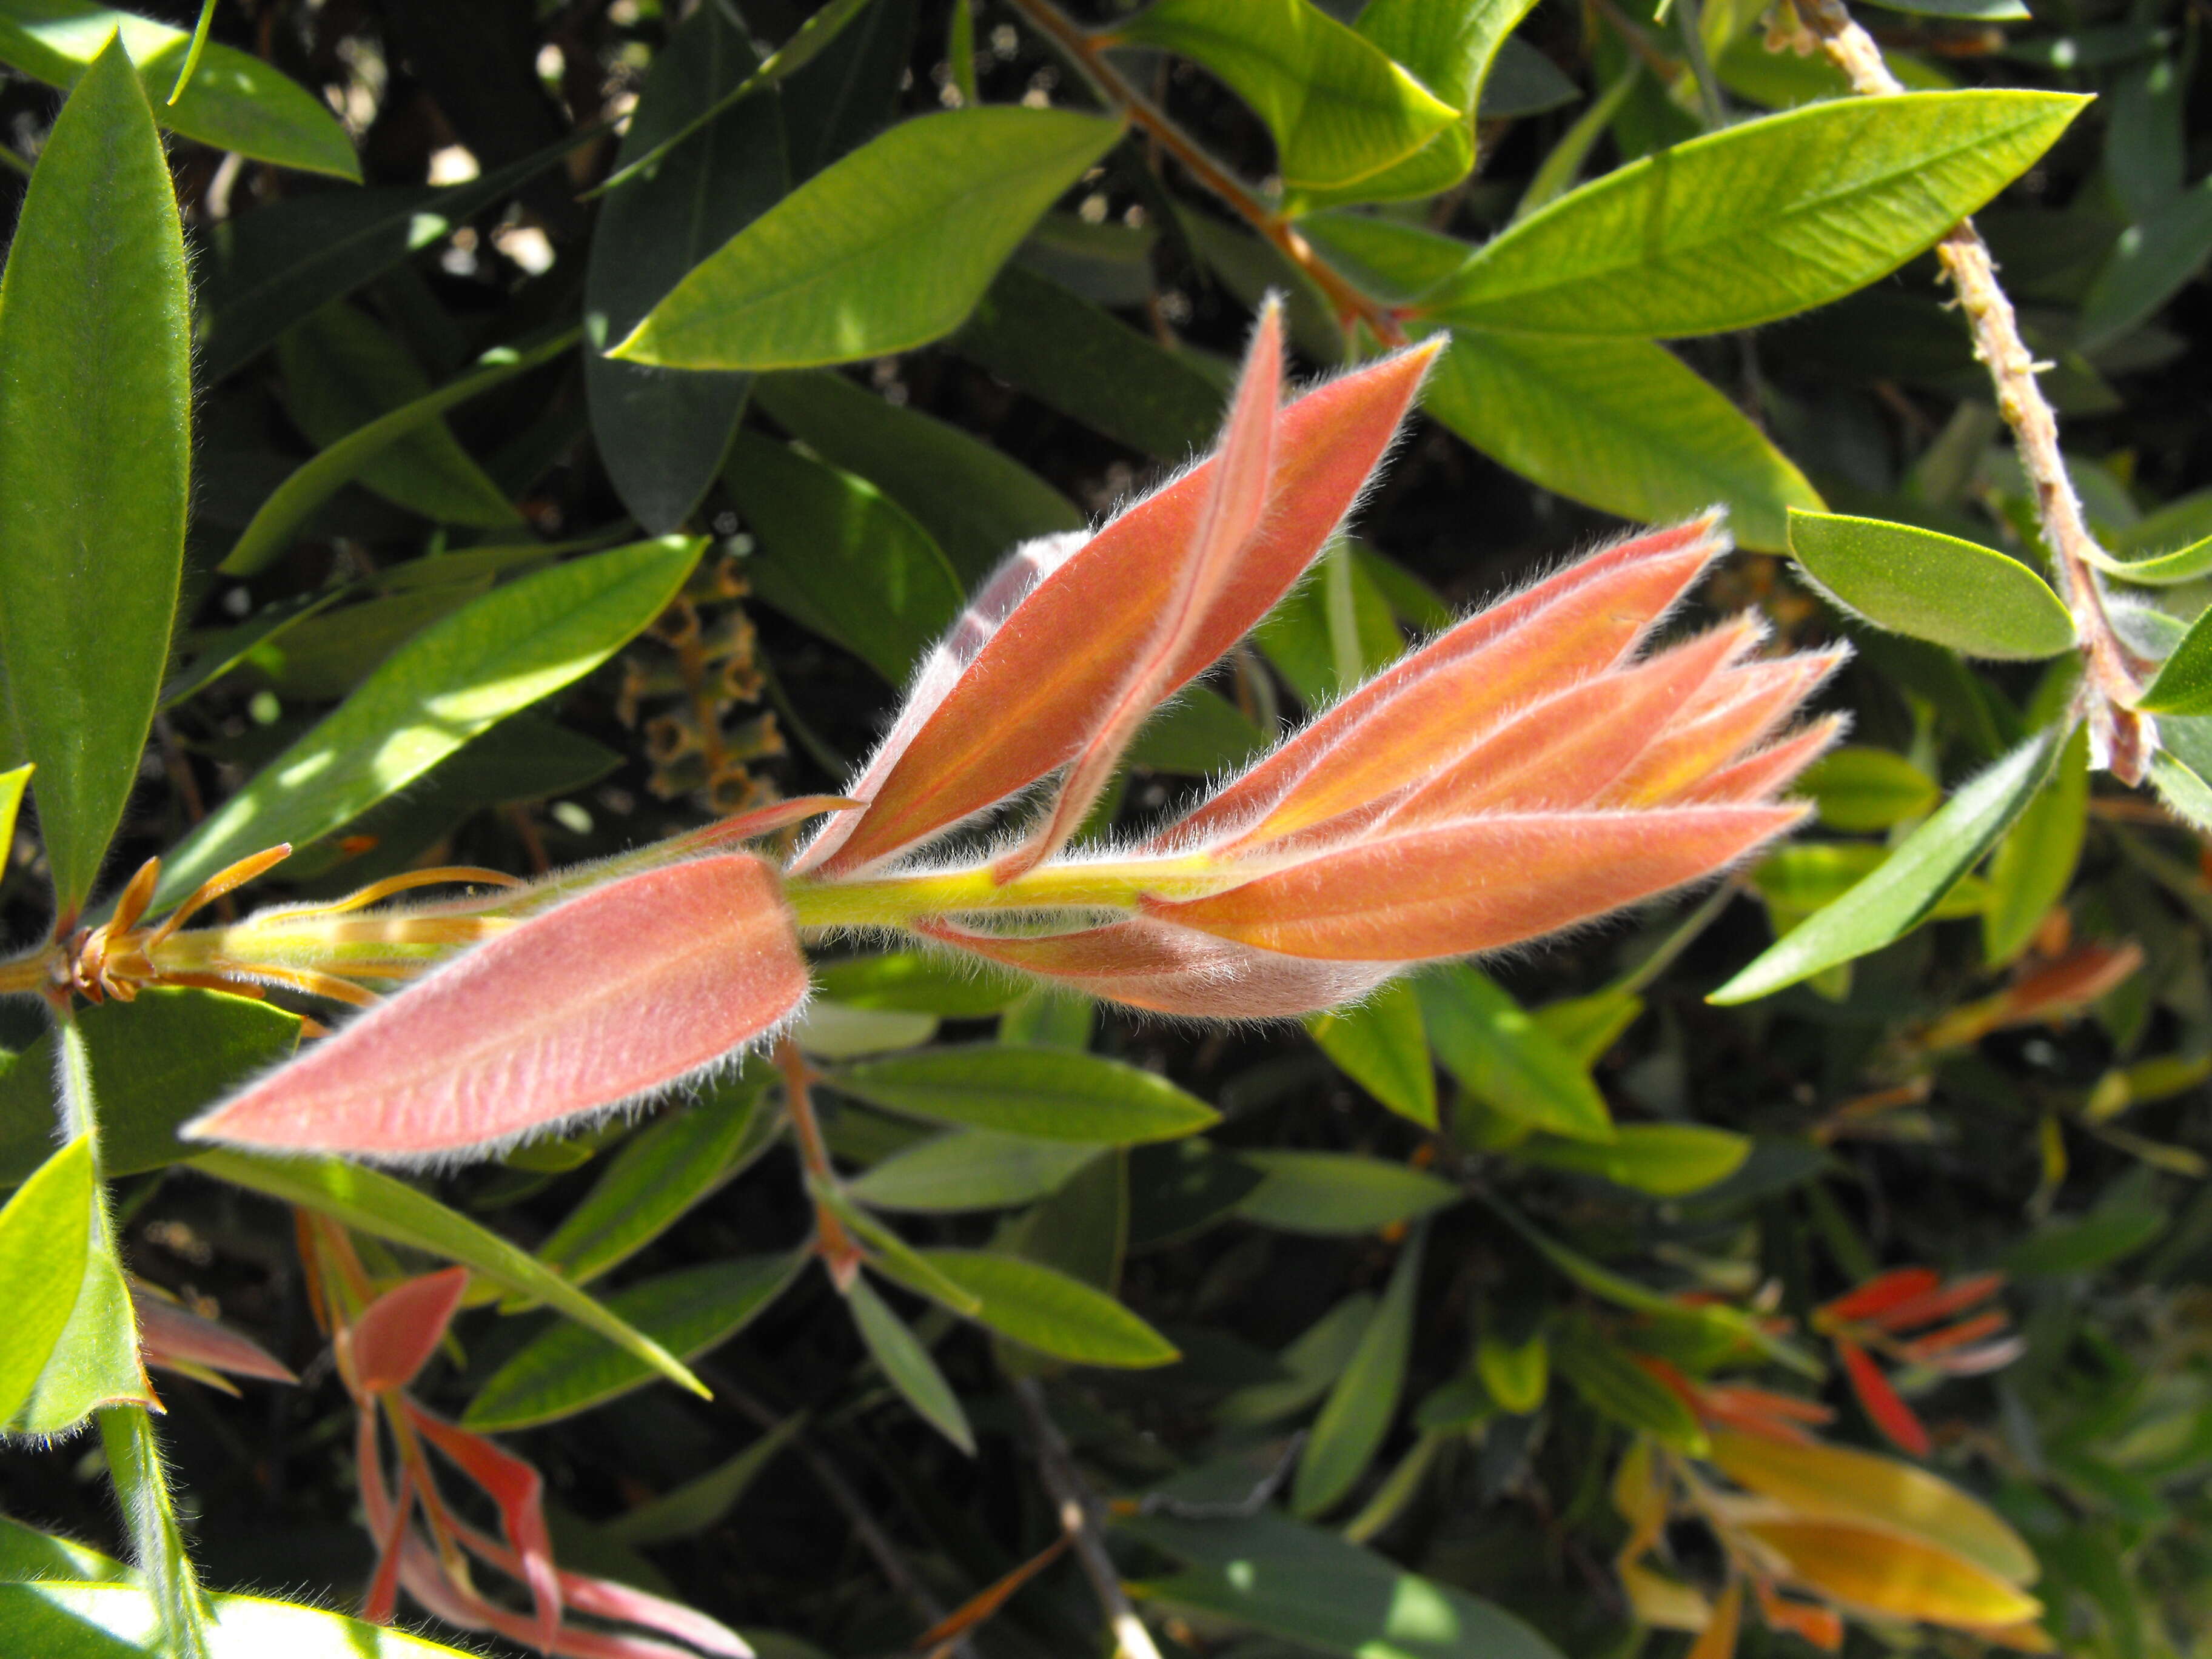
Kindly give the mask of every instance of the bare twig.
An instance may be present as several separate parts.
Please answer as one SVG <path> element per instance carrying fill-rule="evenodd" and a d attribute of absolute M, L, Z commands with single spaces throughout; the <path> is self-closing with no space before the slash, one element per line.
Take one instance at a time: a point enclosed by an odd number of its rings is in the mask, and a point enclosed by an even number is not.
<path fill-rule="evenodd" d="M 1075 1467 L 1069 1447 L 1049 1415 L 1040 1383 L 1033 1377 L 1013 1378 L 1012 1387 L 1024 1415 L 1037 1454 L 1040 1478 L 1058 1510 L 1060 1520 L 1116 1638 L 1118 1659 L 1161 1659 L 1157 1648 L 1127 1596 L 1098 1528 L 1103 1507 Z"/>
<path fill-rule="evenodd" d="M 1947 232 L 1935 249 L 1969 321 L 1976 349 L 1992 380 L 2000 412 L 2013 433 L 2021 466 L 2034 489 L 2039 524 L 2059 572 L 2063 595 L 2081 634 L 2089 670 L 2085 686 L 2095 761 L 2130 785 L 2141 782 L 2157 738 L 2154 723 L 2129 707 L 2151 665 L 2126 646 L 2112 626 L 2094 561 L 2100 553 L 2085 521 L 2060 450 L 2056 416 L 2036 380 L 2038 366 L 2021 338 L 2012 305 L 1997 281 L 1990 252 L 1970 218 Z M 1905 89 L 1888 69 L 1874 39 L 1850 15 L 1843 0 L 1794 0 L 1797 15 L 1861 95 L 1895 95 Z"/>
<path fill-rule="evenodd" d="M 1317 286 L 1343 325 L 1363 321 L 1386 345 L 1404 344 L 1407 336 L 1399 317 L 1389 307 L 1357 289 L 1322 260 L 1291 222 L 1214 159 L 1108 59 L 1104 45 L 1046 0 L 1009 0 L 1014 9 L 1050 41 L 1084 76 L 1102 100 L 1146 134 L 1151 143 L 1176 158 L 1194 179 L 1237 212 Z"/>

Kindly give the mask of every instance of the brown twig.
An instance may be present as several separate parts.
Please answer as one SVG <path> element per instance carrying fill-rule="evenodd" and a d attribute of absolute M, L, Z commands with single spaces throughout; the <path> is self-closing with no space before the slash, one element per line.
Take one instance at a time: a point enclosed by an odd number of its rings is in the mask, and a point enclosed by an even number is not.
<path fill-rule="evenodd" d="M 2037 382 L 2037 364 L 2021 336 L 2012 304 L 1998 283 L 1990 252 L 1971 219 L 1962 219 L 1935 247 L 1969 322 L 1978 356 L 1990 375 L 2000 413 L 2013 433 L 2021 465 L 2034 489 L 2039 524 L 2058 570 L 2064 597 L 2081 635 L 2088 668 L 2086 688 L 2096 760 L 2129 785 L 2141 782 L 2157 738 L 2154 724 L 2129 707 L 2151 665 L 2129 648 L 2114 630 L 2094 563 L 2100 553 L 2085 521 L 2060 450 L 2056 416 Z M 1843 0 L 1795 0 L 1796 13 L 1828 57 L 1862 95 L 1894 95 L 1905 89 L 1888 69 L 1874 39 L 1850 15 Z"/>
<path fill-rule="evenodd" d="M 786 1036 L 778 1040 L 775 1051 L 775 1063 L 784 1080 L 787 1109 L 807 1173 L 818 1183 L 835 1184 L 836 1178 L 830 1155 L 811 1101 L 811 1085 L 815 1076 L 794 1039 Z M 815 1249 L 841 1291 L 850 1285 L 860 1269 L 864 1254 L 850 1232 L 828 1205 L 817 1200 Z"/>
<path fill-rule="evenodd" d="M 1160 1659 L 1158 1650 L 1129 1599 L 1103 1543 L 1098 1525 L 1103 1507 L 1074 1465 L 1070 1449 L 1050 1417 L 1040 1383 L 1033 1377 L 1013 1378 L 1012 1386 L 1036 1449 L 1040 1477 L 1058 1512 L 1061 1525 L 1106 1615 L 1117 1643 L 1117 1659 Z"/>
<path fill-rule="evenodd" d="M 1121 112 L 1159 149 L 1174 156 L 1195 180 L 1236 211 L 1317 286 L 1343 325 L 1363 321 L 1385 345 L 1404 344 L 1407 336 L 1399 318 L 1390 308 L 1358 289 L 1321 259 L 1288 219 L 1215 160 L 1109 60 L 1103 41 L 1081 27 L 1047 0 L 1010 0 L 1010 4 L 1074 65 L 1103 101 Z"/>

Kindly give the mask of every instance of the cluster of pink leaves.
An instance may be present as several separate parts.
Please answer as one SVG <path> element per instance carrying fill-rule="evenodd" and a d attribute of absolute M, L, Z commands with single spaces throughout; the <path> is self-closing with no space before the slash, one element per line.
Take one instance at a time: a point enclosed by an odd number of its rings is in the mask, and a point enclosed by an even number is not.
<path fill-rule="evenodd" d="M 977 914 L 893 918 L 937 944 L 1132 1006 L 1182 1017 L 1271 1018 L 1344 1005 L 1413 963 L 1511 946 L 1710 875 L 1794 825 L 1806 809 L 1775 797 L 1834 737 L 1833 721 L 1775 737 L 1838 659 L 1836 653 L 1759 658 L 1759 626 L 1745 617 L 1646 656 L 1647 640 L 1727 544 L 1713 515 L 1626 542 L 1581 561 L 1449 629 L 1382 672 L 1141 847 L 1097 854 L 1066 851 L 1146 718 L 1231 649 L 1305 574 L 1350 514 L 1404 420 L 1440 343 L 1400 351 L 1283 402 L 1280 316 L 1264 307 L 1217 452 L 1091 534 L 1018 549 L 926 661 L 884 741 L 814 838 L 782 872 L 750 852 L 717 851 L 609 882 L 530 919 L 388 1000 L 198 1121 L 194 1135 L 266 1147 L 417 1160 L 494 1146 L 658 1091 L 777 1029 L 804 1001 L 809 981 L 787 895 L 798 886 L 873 881 L 929 868 L 930 845 L 1055 776 L 1030 829 L 984 864 L 1012 908 L 1039 867 L 1108 860 L 1129 884 L 1127 913 L 1102 926 L 1073 916 L 1058 933 L 995 931 Z M 1147 864 L 1206 876 L 1201 890 L 1146 890 Z"/>

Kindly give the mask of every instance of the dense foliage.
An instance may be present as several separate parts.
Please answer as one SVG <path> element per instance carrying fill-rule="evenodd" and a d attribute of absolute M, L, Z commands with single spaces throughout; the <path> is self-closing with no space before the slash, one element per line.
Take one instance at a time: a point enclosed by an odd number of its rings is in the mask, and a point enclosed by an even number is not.
<path fill-rule="evenodd" d="M 2212 428 L 2202 6 L 1745 1 L 1317 0 L 275 0 L 141 15 L 76 0 L 0 0 L 0 1654 L 1066 1655 L 1481 1659 L 1990 1646 L 2130 1659 L 2210 1652 L 2212 983 Z"/>

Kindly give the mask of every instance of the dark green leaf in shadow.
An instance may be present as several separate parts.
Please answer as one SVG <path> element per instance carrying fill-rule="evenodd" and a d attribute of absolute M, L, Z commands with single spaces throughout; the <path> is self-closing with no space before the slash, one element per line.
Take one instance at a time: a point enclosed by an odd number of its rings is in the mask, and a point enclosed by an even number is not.
<path fill-rule="evenodd" d="M 1151 717 L 1140 730 L 1127 752 L 1130 764 L 1158 771 L 1200 777 L 1225 775 L 1238 769 L 1267 744 L 1267 735 L 1233 704 L 1206 686 L 1191 686 Z"/>
<path fill-rule="evenodd" d="M 1173 1345 L 1111 1297 L 1066 1274 L 1034 1261 L 985 1250 L 933 1249 L 921 1253 L 931 1266 L 977 1300 L 981 1306 L 973 1317 L 999 1334 L 1051 1357 L 1079 1364 L 1142 1369 L 1170 1363 L 1180 1356 Z"/>
<path fill-rule="evenodd" d="M 2086 838 L 2090 781 L 2087 725 L 2076 729 L 2061 753 L 2055 773 L 2000 843 L 1990 866 L 1988 898 L 1982 913 L 1984 965 L 1992 969 L 2008 965 L 2027 950 L 2037 930 L 2070 887 Z"/>
<path fill-rule="evenodd" d="M 1600 1177 L 1614 1184 L 1658 1197 L 1679 1197 L 1706 1188 L 1732 1175 L 1749 1156 L 1752 1142 L 1741 1134 L 1699 1124 L 1635 1124 L 1617 1127 L 1613 1141 L 1601 1144 L 1540 1137 L 1515 1147 L 1513 1155 L 1548 1168 Z"/>
<path fill-rule="evenodd" d="M 726 373 L 684 372 L 618 362 L 601 355 L 629 331 L 687 273 L 778 200 L 788 185 L 779 99 L 757 94 L 731 105 L 624 185 L 606 193 L 592 240 L 585 289 L 585 380 L 597 447 L 624 506 L 650 533 L 669 533 L 684 524 L 714 480 L 745 404 L 750 377 Z M 756 59 L 732 14 L 712 3 L 697 7 L 657 53 L 617 157 L 617 168 L 629 167 L 707 112 L 756 70 Z"/>
<path fill-rule="evenodd" d="M 1416 1230 L 1402 1249 L 1376 1311 L 1316 1418 L 1300 1460 L 1290 1498 L 1292 1512 L 1308 1519 L 1327 1511 L 1347 1495 L 1378 1452 L 1394 1421 L 1403 1390 L 1413 1337 L 1425 1234 Z"/>
<path fill-rule="evenodd" d="M 1154 1073 L 1099 1056 L 1065 1050 L 988 1044 L 943 1048 L 832 1067 L 824 1076 L 830 1086 L 885 1110 L 945 1123 L 1050 1139 L 1121 1146 L 1169 1139 L 1202 1131 L 1220 1120 L 1212 1109 Z"/>
<path fill-rule="evenodd" d="M 1326 1236 L 1366 1234 L 1411 1222 L 1458 1202 L 1462 1195 L 1455 1187 L 1434 1175 L 1383 1159 L 1341 1153 L 1268 1150 L 1240 1152 L 1238 1160 L 1261 1174 L 1260 1183 L 1235 1203 L 1235 1213 L 1243 1220 L 1280 1231 Z"/>
<path fill-rule="evenodd" d="M 1364 1291 L 1342 1298 L 1276 1355 L 1283 1376 L 1248 1385 L 1226 1396 L 1212 1411 L 1212 1420 L 1226 1428 L 1261 1428 L 1301 1411 L 1321 1398 L 1349 1364 L 1377 1309 L 1377 1298 Z"/>
<path fill-rule="evenodd" d="M 855 1280 L 846 1292 L 847 1303 L 868 1351 L 891 1384 L 916 1412 L 970 1457 L 975 1451 L 973 1433 L 957 1398 L 926 1347 L 863 1279 Z"/>
<path fill-rule="evenodd" d="M 1107 1148 L 1097 1144 L 1005 1134 L 981 1129 L 956 1129 L 890 1155 L 848 1184 L 856 1200 L 875 1208 L 921 1212 L 952 1212 L 1017 1206 L 1047 1196 Z"/>
<path fill-rule="evenodd" d="M 2091 349 L 2112 341 L 2148 319 L 2200 272 L 2212 254 L 2212 179 L 2207 179 L 2156 208 L 2148 217 L 2124 231 L 2083 301 L 2078 344 Z"/>
<path fill-rule="evenodd" d="M 693 1536 L 715 1525 L 740 1502 L 759 1477 L 805 1426 L 804 1412 L 784 1419 L 725 1462 L 667 1493 L 638 1505 L 597 1528 L 600 1538 L 632 1547 Z"/>
<path fill-rule="evenodd" d="M 894 687 L 904 684 L 911 671 L 959 613 L 965 600 L 961 581 L 926 532 L 906 512 L 867 481 L 751 432 L 739 432 L 730 448 L 724 480 L 759 544 L 744 570 L 760 599 L 866 661 Z"/>

